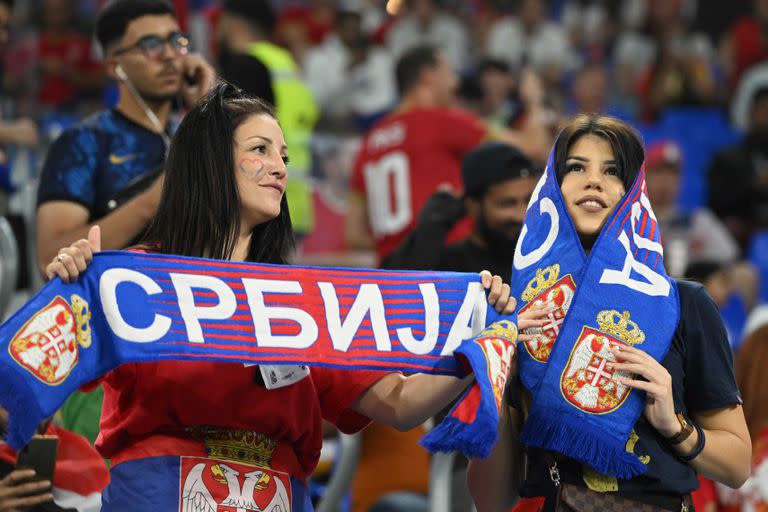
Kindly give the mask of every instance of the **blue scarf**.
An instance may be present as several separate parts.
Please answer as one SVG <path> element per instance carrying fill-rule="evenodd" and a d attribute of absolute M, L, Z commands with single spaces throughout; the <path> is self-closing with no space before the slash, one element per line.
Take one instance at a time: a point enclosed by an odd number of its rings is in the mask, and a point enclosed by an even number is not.
<path fill-rule="evenodd" d="M 645 404 L 644 392 L 626 387 L 613 379 L 613 370 L 605 366 L 616 359 L 610 348 L 618 344 L 635 346 L 660 361 L 667 353 L 680 316 L 676 283 L 666 275 L 658 226 L 647 197 L 644 166 L 639 170 L 631 187 L 607 220 L 587 257 L 567 210 L 556 178 L 553 151 L 529 204 L 523 229 L 515 251 L 512 279 L 512 295 L 518 299 L 518 314 L 536 304 L 551 303 L 556 306 L 542 332 L 531 342 L 519 342 L 519 371 L 523 384 L 532 394 L 531 410 L 520 437 L 523 443 L 563 454 L 588 465 L 600 473 L 626 479 L 645 472 L 645 467 L 636 456 L 625 451 L 626 441 Z"/>
<path fill-rule="evenodd" d="M 475 371 L 478 401 L 465 400 L 461 408 L 464 423 L 458 431 L 467 442 L 456 447 L 471 455 L 486 455 L 496 439 L 499 385 L 503 386 L 506 375 L 497 358 L 488 359 L 489 347 L 508 355 L 517 337 L 513 322 L 508 319 L 476 339 L 472 337 L 500 317 L 487 302 L 478 274 L 294 267 L 208 260 L 165 255 L 106 251 L 97 254 L 87 271 L 72 285 L 54 279 L 0 327 L 2 371 L 0 375 L 0 402 L 10 413 L 8 441 L 15 449 L 24 446 L 41 420 L 52 415 L 74 391 L 124 363 L 169 360 L 200 360 L 267 365 L 301 365 L 456 375 Z M 461 346 L 461 355 L 454 358 L 453 351 Z"/>

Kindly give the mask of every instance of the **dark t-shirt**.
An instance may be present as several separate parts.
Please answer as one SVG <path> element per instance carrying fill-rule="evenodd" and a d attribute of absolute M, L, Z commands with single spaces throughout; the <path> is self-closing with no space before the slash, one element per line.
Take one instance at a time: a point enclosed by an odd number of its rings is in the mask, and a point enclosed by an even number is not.
<path fill-rule="evenodd" d="M 490 271 L 492 275 L 499 275 L 506 284 L 510 282 L 512 266 L 513 252 L 495 251 L 477 244 L 470 237 L 462 241 L 447 247 L 440 253 L 440 270 L 474 273 L 484 270 Z"/>
<path fill-rule="evenodd" d="M 89 222 L 99 219 L 150 186 L 159 173 L 165 157 L 165 146 L 161 136 L 132 121 L 116 110 L 101 111 L 65 130 L 53 144 L 45 160 L 38 191 L 38 205 L 48 201 L 61 200 L 79 203 L 89 210 Z"/>
<path fill-rule="evenodd" d="M 669 351 L 662 364 L 671 374 L 675 409 L 689 418 L 700 412 L 741 404 L 741 400 L 733 372 L 733 359 L 726 332 L 715 304 L 701 284 L 678 280 L 681 314 L 681 319 L 674 334 Z M 633 452 L 647 462 L 647 473 L 629 480 L 618 480 L 618 491 L 635 494 L 641 492 L 684 495 L 698 488 L 697 475 L 692 467 L 679 459 L 660 434 L 641 416 L 634 429 L 638 437 Z M 541 450 L 528 448 L 528 473 L 520 494 L 527 497 L 544 496 L 551 493 L 552 485 Z M 581 465 L 571 460 L 560 458 L 558 464 L 562 482 L 585 486 L 584 472 Z"/>

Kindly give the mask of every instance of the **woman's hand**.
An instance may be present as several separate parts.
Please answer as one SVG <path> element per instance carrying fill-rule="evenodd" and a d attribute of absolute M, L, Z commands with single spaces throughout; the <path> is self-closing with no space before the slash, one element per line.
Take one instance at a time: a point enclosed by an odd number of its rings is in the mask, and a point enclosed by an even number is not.
<path fill-rule="evenodd" d="M 19 512 L 35 505 L 50 502 L 53 498 L 50 481 L 31 481 L 35 474 L 34 470 L 27 469 L 13 471 L 0 480 L 0 512 Z"/>
<path fill-rule="evenodd" d="M 89 230 L 87 239 L 81 239 L 69 246 L 61 249 L 46 268 L 46 275 L 49 281 L 58 275 L 64 283 L 68 283 L 76 281 L 80 273 L 84 272 L 92 260 L 94 252 L 100 252 L 101 240 L 99 226 L 94 226 Z"/>
<path fill-rule="evenodd" d="M 536 304 L 525 311 L 518 314 L 518 329 L 519 333 L 518 340 L 523 342 L 527 342 L 543 334 L 542 327 L 550 322 L 548 315 L 558 308 L 552 303 L 543 303 L 541 304 Z"/>
<path fill-rule="evenodd" d="M 612 347 L 617 359 L 617 363 L 609 363 L 616 370 L 637 374 L 634 379 L 615 375 L 615 380 L 620 383 L 646 392 L 646 403 L 644 413 L 650 424 L 664 437 L 671 437 L 678 433 L 682 427 L 675 413 L 672 389 L 672 379 L 667 369 L 645 352 L 632 347 L 622 345 Z"/>
<path fill-rule="evenodd" d="M 485 290 L 488 290 L 488 303 L 493 306 L 497 312 L 503 315 L 513 314 L 516 306 L 516 300 L 510 296 L 510 286 L 502 282 L 502 278 L 497 275 L 492 276 L 489 271 L 484 270 L 480 272 L 482 285 Z"/>

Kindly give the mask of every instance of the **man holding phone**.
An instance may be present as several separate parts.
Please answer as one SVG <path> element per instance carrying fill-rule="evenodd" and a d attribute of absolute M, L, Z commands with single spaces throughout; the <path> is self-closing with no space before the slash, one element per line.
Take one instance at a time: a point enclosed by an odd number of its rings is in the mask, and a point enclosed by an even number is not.
<path fill-rule="evenodd" d="M 51 147 L 42 172 L 38 194 L 37 223 L 38 260 L 41 271 L 55 255 L 58 248 L 84 238 L 92 225 L 98 224 L 103 228 L 102 249 L 120 249 L 129 245 L 140 236 L 157 209 L 163 179 L 160 171 L 169 145 L 169 120 L 174 100 L 179 100 L 189 106 L 205 94 L 215 81 L 215 70 L 199 55 L 191 51 L 189 35 L 182 33 L 173 7 L 165 0 L 117 0 L 107 4 L 97 16 L 95 34 L 103 50 L 106 73 L 118 83 L 119 99 L 116 108 L 97 113 L 65 130 Z M 97 435 L 102 393 L 94 393 L 86 399 L 80 393 L 73 396 L 62 411 L 65 426 L 86 436 L 93 442 Z"/>

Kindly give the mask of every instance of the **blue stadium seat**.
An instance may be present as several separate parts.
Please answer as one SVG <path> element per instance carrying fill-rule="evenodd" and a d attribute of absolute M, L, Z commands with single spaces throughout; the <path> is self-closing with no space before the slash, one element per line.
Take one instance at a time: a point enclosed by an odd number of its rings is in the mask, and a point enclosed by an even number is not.
<path fill-rule="evenodd" d="M 748 258 L 757 268 L 759 272 L 761 282 L 760 283 L 759 299 L 761 303 L 768 303 L 768 230 L 762 230 L 753 235 L 748 248 Z"/>
<path fill-rule="evenodd" d="M 706 205 L 707 185 L 706 173 L 712 158 L 716 152 L 725 147 L 736 143 L 742 136 L 729 125 L 726 115 L 718 108 L 690 108 L 667 108 L 656 124 L 639 127 L 647 146 L 658 139 L 670 139 L 676 141 L 681 147 L 683 154 L 682 182 L 678 203 L 682 210 L 689 211 Z"/>

